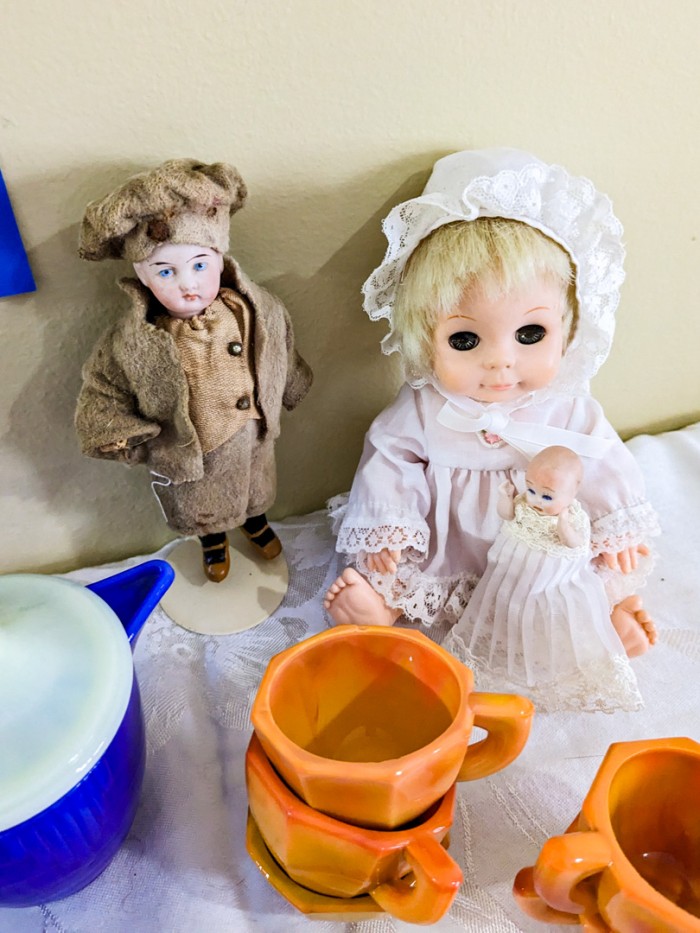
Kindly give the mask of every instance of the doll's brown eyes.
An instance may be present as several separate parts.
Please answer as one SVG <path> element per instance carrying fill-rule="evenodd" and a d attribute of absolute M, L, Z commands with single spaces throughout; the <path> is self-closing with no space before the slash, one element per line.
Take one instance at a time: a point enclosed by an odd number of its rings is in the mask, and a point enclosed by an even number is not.
<path fill-rule="evenodd" d="M 515 334 L 515 338 L 518 343 L 525 345 L 531 345 L 540 342 L 546 335 L 546 331 L 543 326 L 534 324 L 522 327 L 517 330 Z M 472 332 L 458 332 L 451 335 L 448 339 L 449 346 L 454 349 L 460 351 L 468 351 L 473 349 L 480 343 L 480 339 L 478 335 Z"/>
<path fill-rule="evenodd" d="M 479 343 L 479 336 L 472 332 L 458 332 L 448 337 L 448 342 L 451 348 L 460 351 L 465 351 L 474 349 Z"/>
<path fill-rule="evenodd" d="M 529 345 L 539 342 L 545 337 L 546 331 L 544 327 L 540 325 L 529 325 L 519 328 L 516 332 L 516 339 L 520 344 Z"/>

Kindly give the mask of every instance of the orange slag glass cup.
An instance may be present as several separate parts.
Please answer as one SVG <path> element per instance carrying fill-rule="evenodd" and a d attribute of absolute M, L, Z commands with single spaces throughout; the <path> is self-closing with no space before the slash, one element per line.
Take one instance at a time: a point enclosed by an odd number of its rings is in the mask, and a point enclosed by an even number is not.
<path fill-rule="evenodd" d="M 580 924 L 589 931 L 633 931 L 637 933 L 700 933 L 700 744 L 684 737 L 611 744 L 579 813 L 565 834 L 547 840 L 534 866 L 521 870 L 514 881 L 514 894 L 521 908 L 529 915 L 546 923 Z"/>
<path fill-rule="evenodd" d="M 309 806 L 338 819 L 369 828 L 394 829 L 418 817 L 447 793 L 455 781 L 475 780 L 501 770 L 518 756 L 528 739 L 534 708 L 530 701 L 516 695 L 473 692 L 473 673 L 446 651 L 419 632 L 376 626 L 341 626 L 308 639 L 273 657 L 263 678 L 250 715 L 263 749 L 282 778 Z M 486 737 L 469 745 L 473 725 L 486 730 Z"/>

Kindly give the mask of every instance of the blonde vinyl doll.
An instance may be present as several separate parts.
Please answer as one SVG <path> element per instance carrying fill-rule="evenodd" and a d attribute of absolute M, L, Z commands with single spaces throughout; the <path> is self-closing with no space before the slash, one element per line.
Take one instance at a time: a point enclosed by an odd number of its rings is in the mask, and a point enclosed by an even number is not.
<path fill-rule="evenodd" d="M 328 590 L 325 603 L 335 623 L 392 624 L 400 616 L 429 625 L 437 621 L 455 622 L 462 616 L 499 529 L 498 489 L 506 481 L 521 489 L 529 460 L 544 447 L 563 445 L 583 457 L 585 468 L 579 498 L 591 521 L 592 560 L 608 595 L 612 621 L 629 656 L 643 653 L 655 639 L 654 628 L 637 592 L 650 568 L 649 538 L 658 532 L 656 515 L 645 498 L 641 471 L 589 392 L 589 382 L 610 351 L 623 271 L 622 229 L 608 200 L 589 182 L 516 149 L 457 152 L 438 161 L 422 195 L 393 208 L 383 225 L 389 244 L 385 259 L 364 285 L 365 308 L 372 319 L 387 319 L 391 329 L 381 344 L 385 353 L 401 352 L 408 380 L 395 400 L 371 425 L 349 497 L 331 502 L 338 549 L 353 562 Z"/>

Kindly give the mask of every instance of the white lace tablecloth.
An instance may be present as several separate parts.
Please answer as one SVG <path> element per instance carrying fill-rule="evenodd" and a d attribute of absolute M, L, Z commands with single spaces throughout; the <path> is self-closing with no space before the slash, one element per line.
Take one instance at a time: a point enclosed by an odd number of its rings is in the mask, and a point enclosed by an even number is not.
<path fill-rule="evenodd" d="M 349 924 L 306 919 L 273 890 L 249 859 L 243 842 L 247 806 L 243 756 L 250 735 L 249 712 L 259 680 L 271 656 L 326 626 L 321 596 L 338 571 L 326 515 L 321 512 L 277 524 L 290 566 L 290 589 L 281 607 L 259 627 L 230 637 L 205 637 L 177 628 L 159 608 L 147 623 L 135 650 L 135 663 L 143 697 L 148 737 L 148 761 L 140 808 L 129 836 L 108 869 L 86 889 L 67 899 L 35 908 L 0 910 L 0 930 L 15 933 L 239 933 L 294 933 L 303 929 L 326 933 L 390 933 L 417 928 L 388 918 Z M 522 916 L 510 896 L 512 881 L 520 867 L 533 863 L 546 837 L 563 832 L 573 818 L 610 742 L 677 735 L 700 738 L 700 424 L 656 437 L 641 436 L 628 443 L 647 477 L 649 497 L 658 509 L 664 531 L 654 575 L 646 591 L 647 604 L 660 628 L 659 646 L 634 663 L 646 707 L 636 713 L 541 714 L 535 717 L 531 739 L 521 757 L 501 774 L 460 787 L 450 850 L 464 870 L 464 882 L 448 915 L 432 928 L 444 933 L 467 930 L 477 933 L 509 933 L 566 929 L 539 925 Z M 144 558 L 136 558 L 121 564 L 75 572 L 69 576 L 87 584 Z M 430 636 L 440 640 L 446 632 L 433 629 Z"/>

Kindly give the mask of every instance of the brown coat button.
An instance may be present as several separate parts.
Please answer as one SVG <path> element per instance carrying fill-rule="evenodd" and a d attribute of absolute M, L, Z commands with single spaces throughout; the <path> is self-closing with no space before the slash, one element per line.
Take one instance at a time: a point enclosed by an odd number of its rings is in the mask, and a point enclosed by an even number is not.
<path fill-rule="evenodd" d="M 250 409 L 251 404 L 250 400 L 248 396 L 243 396 L 237 400 L 236 405 L 236 409 L 243 411 Z"/>
<path fill-rule="evenodd" d="M 240 356 L 243 351 L 243 347 L 241 343 L 236 341 L 228 343 L 228 352 L 233 356 Z"/>

